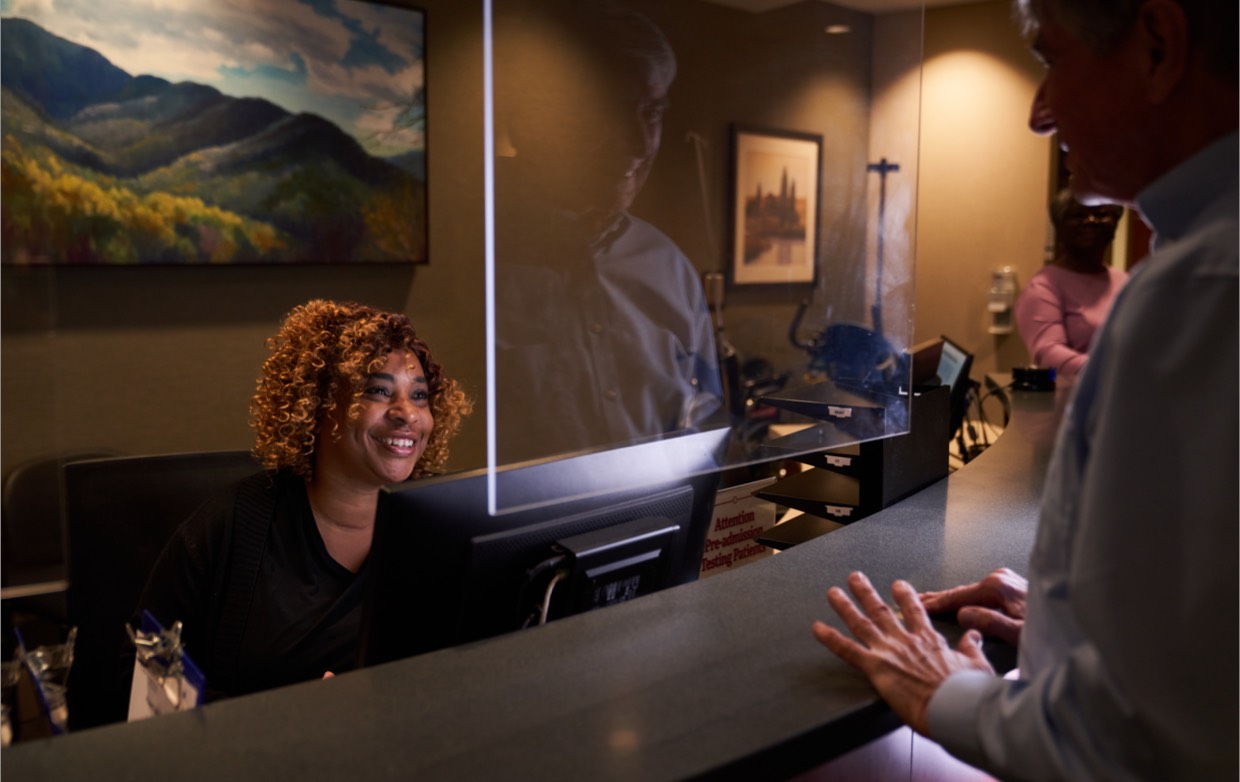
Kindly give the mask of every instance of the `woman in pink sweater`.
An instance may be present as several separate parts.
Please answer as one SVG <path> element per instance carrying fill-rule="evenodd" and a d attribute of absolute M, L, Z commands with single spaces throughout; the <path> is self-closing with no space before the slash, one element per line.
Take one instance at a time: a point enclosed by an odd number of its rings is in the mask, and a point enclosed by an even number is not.
<path fill-rule="evenodd" d="M 1078 203 L 1068 190 L 1062 190 L 1051 203 L 1050 212 L 1056 235 L 1055 257 L 1029 281 L 1018 298 L 1015 311 L 1018 328 L 1034 364 L 1055 369 L 1058 377 L 1075 376 L 1084 367 L 1094 334 L 1106 317 L 1115 296 L 1127 279 L 1127 274 L 1105 264 L 1106 252 L 1114 237 L 1122 207 L 1111 205 L 1092 207 Z"/>

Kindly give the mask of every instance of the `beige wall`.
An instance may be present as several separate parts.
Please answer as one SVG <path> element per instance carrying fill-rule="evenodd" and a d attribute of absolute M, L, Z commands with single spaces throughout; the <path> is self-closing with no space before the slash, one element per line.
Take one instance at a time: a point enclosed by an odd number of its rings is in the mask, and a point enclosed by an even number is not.
<path fill-rule="evenodd" d="M 1026 125 L 1029 107 L 1042 72 L 1011 21 L 1007 0 L 995 1 L 936 9 L 926 14 L 925 57 L 923 69 L 917 233 L 916 334 L 920 341 L 943 333 L 975 354 L 974 379 L 990 371 L 1004 371 L 1028 363 L 1028 355 L 1017 333 L 997 337 L 988 333 L 987 295 L 993 269 L 1007 265 L 1015 266 L 1021 286 L 1042 266 L 1046 237 L 1051 141 L 1031 134 Z"/>
<path fill-rule="evenodd" d="M 481 3 L 459 0 L 416 0 L 428 13 L 430 264 L 422 267 L 332 266 L 205 268 L 0 268 L 0 454 L 4 470 L 27 458 L 69 449 L 104 446 L 136 454 L 249 447 L 246 409 L 266 338 L 289 307 L 313 297 L 349 298 L 409 313 L 447 366 L 480 401 L 484 393 Z M 873 47 L 817 37 L 822 23 L 843 14 L 868 35 L 869 20 L 813 1 L 778 12 L 787 28 L 815 32 L 813 56 L 800 59 L 765 103 L 743 88 L 750 74 L 740 68 L 720 77 L 736 45 L 685 57 L 677 102 L 687 112 L 671 120 L 657 168 L 676 181 L 669 196 L 644 203 L 705 272 L 722 264 L 729 121 L 823 131 L 827 187 L 849 196 L 824 202 L 824 256 L 852 257 L 872 240 L 859 204 L 874 209 L 875 178 L 864 173 L 864 162 L 886 156 L 904 165 L 905 211 L 892 221 L 916 221 L 916 336 L 946 334 L 978 354 L 976 374 L 1025 362 L 1018 336 L 994 338 L 986 334 L 985 297 L 992 267 L 1013 263 L 1023 283 L 1041 262 L 1049 144 L 1025 131 L 1024 116 L 1039 70 L 1008 21 L 1006 0 L 928 11 L 919 139 L 916 114 L 891 122 L 870 118 L 870 110 L 906 112 L 917 93 L 921 14 L 875 18 Z M 728 329 L 749 353 L 802 360 L 785 337 L 797 299 L 776 298 L 754 291 L 732 297 Z M 485 462 L 485 423 L 480 414 L 467 424 L 454 451 L 453 467 L 472 467 Z M 710 238 L 705 227 L 694 148 L 685 141 L 690 130 L 707 138 Z M 851 292 L 852 311 L 836 315 L 863 319 L 871 284 L 826 273 L 825 284 Z M 734 12 L 710 5 L 710 42 L 746 32 Z M 649 2 L 650 9 L 679 41 L 702 35 L 703 30 Z"/>

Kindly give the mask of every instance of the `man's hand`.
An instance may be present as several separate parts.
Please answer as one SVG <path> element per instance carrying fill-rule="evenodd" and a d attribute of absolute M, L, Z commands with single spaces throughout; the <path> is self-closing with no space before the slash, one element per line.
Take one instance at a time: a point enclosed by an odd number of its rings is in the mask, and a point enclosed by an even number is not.
<path fill-rule="evenodd" d="M 852 638 L 820 621 L 814 623 L 813 632 L 817 639 L 833 653 L 865 674 L 898 716 L 919 733 L 928 734 L 927 710 L 932 694 L 950 674 L 960 670 L 972 669 L 995 673 L 981 651 L 981 635 L 975 631 L 966 632 L 955 651 L 950 648 L 945 638 L 934 630 L 914 588 L 903 580 L 895 582 L 892 591 L 904 622 L 882 600 L 863 573 L 853 572 L 847 582 L 861 609 L 837 586 L 828 591 L 828 601 L 857 640 Z"/>
<path fill-rule="evenodd" d="M 1018 646 L 1025 615 L 1027 591 L 1027 580 L 1009 569 L 1001 568 L 989 574 L 979 582 L 942 591 L 921 593 L 920 601 L 929 614 L 955 612 L 957 620 L 962 627 L 996 637 L 1014 646 Z"/>

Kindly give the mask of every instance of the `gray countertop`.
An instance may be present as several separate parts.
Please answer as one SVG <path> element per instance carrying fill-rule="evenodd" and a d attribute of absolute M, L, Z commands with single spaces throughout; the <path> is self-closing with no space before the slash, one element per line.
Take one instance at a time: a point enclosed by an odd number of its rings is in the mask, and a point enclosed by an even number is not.
<path fill-rule="evenodd" d="M 15 746 L 0 752 L 0 771 L 6 780 L 131 779 L 221 780 L 462 779 L 677 779 L 689 777 L 773 778 L 804 771 L 895 728 L 898 722 L 865 681 L 819 646 L 809 631 L 812 620 L 829 616 L 824 591 L 858 568 L 883 588 L 900 576 L 919 589 L 935 589 L 975 580 L 1001 564 L 1024 571 L 1036 526 L 1039 495 L 1065 390 L 1056 393 L 1013 393 L 1012 423 L 994 445 L 950 477 L 863 521 L 725 574 L 525 632 L 216 704 L 191 712 L 138 723 L 109 726 Z M 949 637 L 959 633 L 951 624 L 942 625 Z"/>

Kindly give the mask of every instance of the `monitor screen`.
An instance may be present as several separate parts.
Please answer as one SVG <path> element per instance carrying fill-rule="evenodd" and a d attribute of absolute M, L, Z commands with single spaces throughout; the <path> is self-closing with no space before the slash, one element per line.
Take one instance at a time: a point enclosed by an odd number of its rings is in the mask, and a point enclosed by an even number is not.
<path fill-rule="evenodd" d="M 370 560 L 370 589 L 364 610 L 359 665 L 371 665 L 497 635 L 634 598 L 697 578 L 728 432 L 727 428 L 608 450 L 522 464 L 495 470 L 496 488 L 522 501 L 496 515 L 487 507 L 489 472 L 485 469 L 396 484 L 381 490 Z"/>
<path fill-rule="evenodd" d="M 973 356 L 959 345 L 944 336 L 938 371 L 939 382 L 951 387 L 951 407 L 950 434 L 954 434 L 960 427 L 967 409 L 970 384 L 970 375 Z"/>

